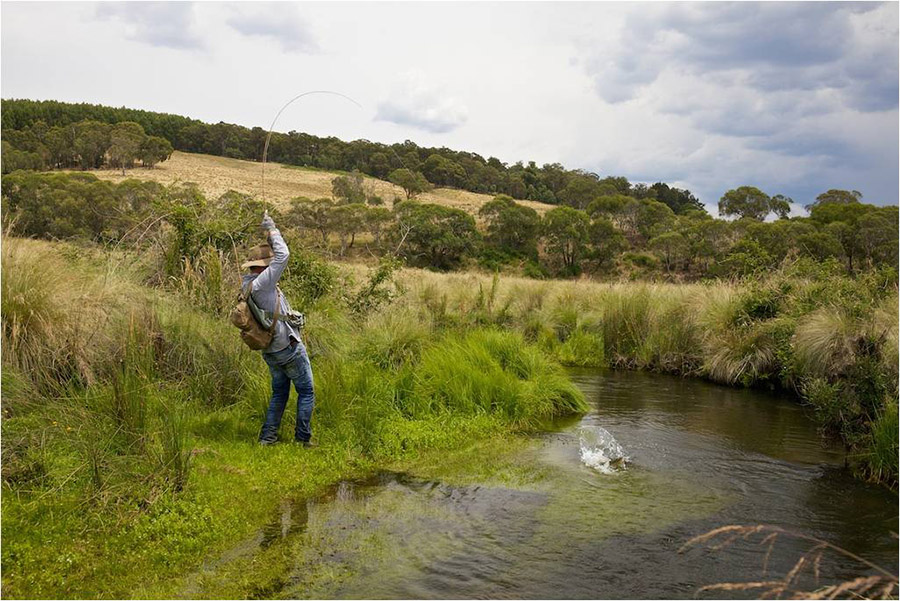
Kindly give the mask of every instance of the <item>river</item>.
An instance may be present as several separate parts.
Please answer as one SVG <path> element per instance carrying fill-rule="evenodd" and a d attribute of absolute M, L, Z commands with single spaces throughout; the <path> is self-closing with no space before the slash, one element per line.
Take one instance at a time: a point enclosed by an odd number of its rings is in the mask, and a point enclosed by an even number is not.
<path fill-rule="evenodd" d="M 854 479 L 846 467 L 843 449 L 824 444 L 809 411 L 790 399 L 759 391 L 732 389 L 697 380 L 636 372 L 572 370 L 572 378 L 585 393 L 592 410 L 580 418 L 555 423 L 525 443 L 471 457 L 411 473 L 383 472 L 364 481 L 342 482 L 315 499 L 287 499 L 269 525 L 250 543 L 260 549 L 286 544 L 291 561 L 281 588 L 266 593 L 276 597 L 410 598 L 693 598 L 704 585 L 781 578 L 813 544 L 781 534 L 770 549 L 760 535 L 715 549 L 700 544 L 678 553 L 687 540 L 726 524 L 773 525 L 825 540 L 896 572 L 898 563 L 898 499 L 895 493 Z M 602 472 L 584 464 L 579 443 L 580 432 L 596 425 L 611 433 L 627 455 L 625 466 Z M 811 568 L 802 572 L 797 586 L 809 589 L 871 573 L 869 568 L 827 552 L 819 562 L 818 582 Z M 698 597 L 754 597 L 759 592 L 701 591 Z"/>

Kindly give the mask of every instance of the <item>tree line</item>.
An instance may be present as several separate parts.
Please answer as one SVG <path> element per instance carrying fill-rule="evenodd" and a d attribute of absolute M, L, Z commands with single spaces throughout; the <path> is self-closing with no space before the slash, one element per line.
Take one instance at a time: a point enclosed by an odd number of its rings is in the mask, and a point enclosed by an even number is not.
<path fill-rule="evenodd" d="M 743 210 L 734 221 L 715 219 L 701 210 L 678 214 L 657 200 L 619 195 L 597 196 L 584 210 L 562 205 L 541 214 L 502 194 L 482 205 L 477 218 L 459 209 L 404 198 L 389 207 L 365 190 L 359 173 L 334 178 L 332 198 L 297 198 L 277 213 L 278 224 L 303 240 L 306 245 L 334 255 L 398 255 L 414 266 L 447 271 L 475 266 L 490 270 L 511 270 L 533 277 L 570 277 L 585 273 L 608 277 L 689 280 L 717 277 L 739 277 L 767 272 L 787 261 L 803 260 L 827 264 L 848 273 L 887 268 L 896 276 L 898 265 L 898 207 L 864 204 L 856 192 L 832 189 L 820 195 L 809 208 L 810 216 L 763 221 L 765 215 L 756 205 L 766 194 L 747 186 L 726 192 L 720 204 L 723 212 Z M 226 254 L 253 236 L 262 202 L 234 191 L 208 201 L 194 185 L 165 185 L 128 179 L 119 183 L 100 180 L 90 173 L 46 173 L 19 170 L 2 178 L 3 225 L 19 235 L 50 238 L 79 238 L 113 243 L 158 240 L 165 233 L 171 270 L 211 246 Z"/>
<path fill-rule="evenodd" d="M 285 164 L 351 172 L 355 171 L 385 180 L 394 171 L 405 170 L 435 186 L 456 188 L 493 195 L 503 194 L 516 199 L 528 199 L 555 205 L 567 205 L 583 210 L 594 197 L 619 194 L 641 199 L 650 198 L 665 204 L 677 214 L 692 210 L 705 210 L 702 204 L 690 191 L 671 187 L 661 182 L 651 185 L 633 184 L 623 177 L 601 177 L 597 174 L 581 170 L 566 170 L 559 162 L 539 166 L 533 161 L 508 165 L 493 157 L 485 158 L 476 153 L 420 146 L 410 141 L 388 145 L 362 139 L 346 142 L 334 137 L 322 137 L 293 131 L 286 133 L 273 132 L 267 159 Z M 123 122 L 137 123 L 148 136 L 163 138 L 176 150 L 250 160 L 261 160 L 267 132 L 259 127 L 250 128 L 222 122 L 210 124 L 178 115 L 81 103 L 3 99 L 2 104 L 3 139 L 9 141 L 13 150 L 35 153 L 33 139 L 26 133 L 24 141 L 10 132 L 25 132 L 35 127 L 64 128 L 84 121 L 113 125 Z M 16 168 L 43 168 L 61 165 L 59 161 L 49 159 L 40 167 L 16 166 Z M 90 168 L 90 155 L 79 167 Z"/>
<path fill-rule="evenodd" d="M 2 129 L 2 173 L 6 174 L 21 169 L 41 170 L 58 168 L 62 169 L 71 168 L 92 169 L 104 167 L 127 169 L 133 167 L 138 159 L 144 167 L 151 168 L 157 163 L 167 160 L 173 152 L 172 144 L 164 137 L 148 135 L 140 124 L 132 121 L 123 121 L 112 124 L 90 119 L 86 119 L 62 125 L 49 125 L 42 119 L 20 129 Z"/>

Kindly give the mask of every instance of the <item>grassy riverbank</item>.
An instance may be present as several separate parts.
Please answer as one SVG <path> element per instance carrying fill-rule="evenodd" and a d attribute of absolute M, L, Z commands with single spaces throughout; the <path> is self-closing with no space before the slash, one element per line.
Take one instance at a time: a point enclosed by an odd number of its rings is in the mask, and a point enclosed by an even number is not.
<path fill-rule="evenodd" d="M 310 324 L 306 331 L 316 379 L 315 436 L 321 447 L 311 451 L 289 445 L 259 449 L 254 443 L 268 397 L 268 374 L 258 356 L 243 347 L 220 312 L 231 302 L 227 265 L 209 262 L 160 287 L 143 286 L 149 275 L 145 262 L 131 263 L 98 248 L 4 238 L 2 256 L 3 365 L 3 595 L 8 596 L 85 597 L 175 594 L 171 583 L 255 531 L 285 495 L 311 493 L 335 481 L 401 461 L 432 461 L 439 453 L 537 428 L 548 417 L 582 411 L 583 401 L 558 364 L 650 369 L 706 378 L 732 385 L 786 387 L 816 407 L 825 427 L 842 436 L 852 449 L 860 475 L 897 487 L 897 289 L 893 279 L 874 273 L 852 280 L 821 267 L 798 265 L 757 283 L 676 285 L 543 281 L 403 269 L 394 274 L 357 266 L 330 267 L 295 252 L 284 288 L 293 299 L 315 286 L 321 293 L 301 299 Z M 293 428 L 290 411 L 283 428 Z"/>
<path fill-rule="evenodd" d="M 644 369 L 704 378 L 727 385 L 789 390 L 814 408 L 826 435 L 842 438 L 860 476 L 897 488 L 897 431 L 898 302 L 896 278 L 891 272 L 871 272 L 852 279 L 829 267 L 800 261 L 762 279 L 733 283 L 722 281 L 694 284 L 637 283 L 600 283 L 589 281 L 538 281 L 522 278 L 495 278 L 474 274 L 437 274 L 416 270 L 405 271 L 400 279 L 405 291 L 395 310 L 419 308 L 433 322 L 458 330 L 487 325 L 515 330 L 566 365 Z"/>
<path fill-rule="evenodd" d="M 546 418 L 584 410 L 584 402 L 559 365 L 517 334 L 478 329 L 463 333 L 434 331 L 427 323 L 403 324 L 397 314 L 356 321 L 326 307 L 310 316 L 316 325 L 309 330 L 317 388 L 315 436 L 321 447 L 311 451 L 292 445 L 259 449 L 254 443 L 268 398 L 268 375 L 258 356 L 240 345 L 226 321 L 191 309 L 171 295 L 139 285 L 140 277 L 123 267 L 113 269 L 97 249 L 6 238 L 2 254 L 3 370 L 3 594 L 10 597 L 129 597 L 185 572 L 255 530 L 287 492 L 311 492 L 334 481 L 394 462 L 532 428 Z"/>

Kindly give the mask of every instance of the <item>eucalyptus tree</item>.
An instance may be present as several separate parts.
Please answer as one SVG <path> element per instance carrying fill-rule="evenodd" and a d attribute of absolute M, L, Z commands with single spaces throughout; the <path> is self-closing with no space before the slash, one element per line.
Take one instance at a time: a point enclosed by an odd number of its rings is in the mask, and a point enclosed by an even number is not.
<path fill-rule="evenodd" d="M 581 271 L 580 261 L 586 255 L 589 237 L 590 220 L 585 212 L 566 206 L 561 206 L 548 211 L 543 217 L 542 228 L 548 254 L 561 263 L 563 272 L 570 275 L 575 275 Z"/>
<path fill-rule="evenodd" d="M 782 218 L 786 218 L 790 211 L 790 199 L 782 195 L 770 196 L 758 188 L 751 186 L 741 186 L 741 187 L 727 191 L 721 198 L 718 204 L 719 213 L 723 216 L 732 216 L 763 221 L 771 212 Z"/>
<path fill-rule="evenodd" d="M 537 242 L 540 232 L 541 219 L 535 210 L 516 203 L 510 196 L 500 195 L 483 205 L 478 214 L 485 220 L 487 232 L 485 242 L 499 251 L 510 256 L 537 258 Z"/>

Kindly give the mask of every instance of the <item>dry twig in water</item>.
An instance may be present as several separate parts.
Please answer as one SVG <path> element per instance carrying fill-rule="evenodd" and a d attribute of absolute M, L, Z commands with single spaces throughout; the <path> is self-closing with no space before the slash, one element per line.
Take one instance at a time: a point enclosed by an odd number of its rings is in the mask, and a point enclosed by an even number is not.
<path fill-rule="evenodd" d="M 879 566 L 843 548 L 812 536 L 790 531 L 776 526 L 758 525 L 751 526 L 737 525 L 727 525 L 689 539 L 677 552 L 682 553 L 693 547 L 704 544 L 712 550 L 721 550 L 739 540 L 750 540 L 756 534 L 763 536 L 756 544 L 767 545 L 763 566 L 763 575 L 767 570 L 770 557 L 778 537 L 782 536 L 812 542 L 813 546 L 802 555 L 782 579 L 748 582 L 719 583 L 702 587 L 697 591 L 737 591 L 760 590 L 760 598 L 780 598 L 785 595 L 797 599 L 873 598 L 881 599 L 894 598 L 898 587 L 898 576 Z M 810 569 L 818 585 L 822 555 L 827 549 L 866 567 L 877 573 L 813 590 L 803 591 L 792 588 L 804 569 Z"/>

